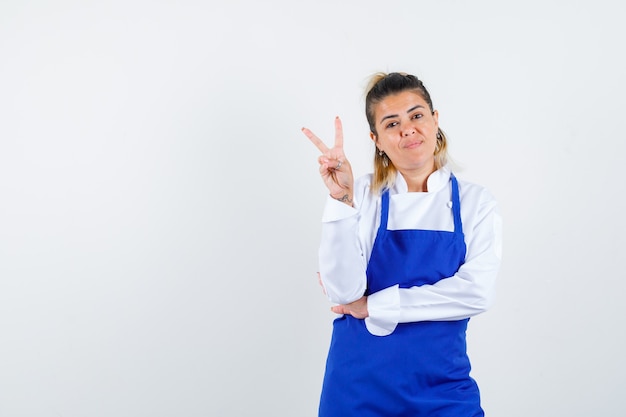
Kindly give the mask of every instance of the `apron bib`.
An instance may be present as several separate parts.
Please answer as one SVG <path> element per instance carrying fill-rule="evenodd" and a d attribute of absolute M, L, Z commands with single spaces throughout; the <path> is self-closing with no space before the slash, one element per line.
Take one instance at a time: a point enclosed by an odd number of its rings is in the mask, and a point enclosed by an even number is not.
<path fill-rule="evenodd" d="M 333 332 L 326 367 L 319 409 L 319 417 L 482 417 L 478 387 L 469 375 L 470 364 L 466 351 L 466 331 L 468 319 L 453 321 L 431 321 L 399 323 L 392 334 L 385 336 L 375 336 L 367 331 L 364 320 L 345 315 L 333 321 Z M 466 251 L 460 213 L 460 203 L 457 179 L 451 174 L 452 213 L 454 218 L 454 231 L 418 230 L 388 230 L 389 194 L 386 190 L 381 198 L 381 220 L 367 270 L 367 295 L 398 284 L 402 288 L 432 284 L 455 274 L 464 262 Z"/>

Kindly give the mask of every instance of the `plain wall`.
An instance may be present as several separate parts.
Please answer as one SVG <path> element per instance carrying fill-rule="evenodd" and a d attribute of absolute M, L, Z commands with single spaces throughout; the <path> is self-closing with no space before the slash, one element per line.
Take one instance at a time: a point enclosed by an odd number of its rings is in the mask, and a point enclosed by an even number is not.
<path fill-rule="evenodd" d="M 299 1 L 29 1 L 5 0 L 0 3 L 0 417 L 275 416 L 315 416 L 333 315 L 317 284 L 317 250 L 325 191 L 317 173 L 317 150 L 299 131 L 305 125 L 331 144 L 335 114 L 344 120 L 345 149 L 357 175 L 368 173 L 373 149 L 363 111 L 363 91 L 370 75 L 377 71 L 408 71 L 422 78 L 432 95 L 460 177 L 487 186 L 499 201 L 505 222 L 504 260 L 499 278 L 497 306 L 469 323 L 469 351 L 488 417 L 618 416 L 626 413 L 621 394 L 625 370 L 623 325 L 626 279 L 621 254 L 626 246 L 623 191 L 625 83 L 623 2 L 603 0 L 591 1 Z"/>

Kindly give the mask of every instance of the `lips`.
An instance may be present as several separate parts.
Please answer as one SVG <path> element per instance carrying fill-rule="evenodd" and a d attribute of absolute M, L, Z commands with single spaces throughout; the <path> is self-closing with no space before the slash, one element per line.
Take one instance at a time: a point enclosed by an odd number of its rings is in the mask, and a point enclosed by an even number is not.
<path fill-rule="evenodd" d="M 424 141 L 414 141 L 407 143 L 404 147 L 407 149 L 413 149 L 418 147 L 422 145 Z"/>

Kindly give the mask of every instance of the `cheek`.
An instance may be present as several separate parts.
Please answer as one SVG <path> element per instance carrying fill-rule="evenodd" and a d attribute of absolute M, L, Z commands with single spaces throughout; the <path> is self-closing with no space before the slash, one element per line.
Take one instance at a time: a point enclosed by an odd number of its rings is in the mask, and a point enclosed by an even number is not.
<path fill-rule="evenodd" d="M 378 136 L 378 137 L 375 143 L 376 143 L 377 146 L 382 149 L 388 148 L 390 144 L 389 140 L 383 134 L 382 136 Z"/>

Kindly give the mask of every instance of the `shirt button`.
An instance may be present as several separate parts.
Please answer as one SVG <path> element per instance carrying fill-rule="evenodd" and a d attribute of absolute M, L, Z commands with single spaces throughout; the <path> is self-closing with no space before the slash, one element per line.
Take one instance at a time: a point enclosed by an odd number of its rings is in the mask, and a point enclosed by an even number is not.
<path fill-rule="evenodd" d="M 448 209 L 449 208 L 452 208 L 453 204 L 452 200 L 451 202 L 450 200 L 447 204 Z"/>

